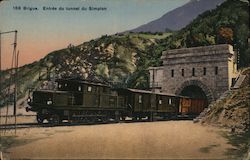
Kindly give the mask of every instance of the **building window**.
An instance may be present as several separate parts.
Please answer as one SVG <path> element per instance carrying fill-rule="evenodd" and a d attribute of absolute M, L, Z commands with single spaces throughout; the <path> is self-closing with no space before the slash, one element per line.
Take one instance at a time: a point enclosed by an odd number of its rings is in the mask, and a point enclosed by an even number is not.
<path fill-rule="evenodd" d="M 195 68 L 192 68 L 192 76 L 195 76 Z"/>
<path fill-rule="evenodd" d="M 174 77 L 174 70 L 171 70 L 171 77 Z"/>
<path fill-rule="evenodd" d="M 184 77 L 184 69 L 182 69 L 182 77 Z"/>
<path fill-rule="evenodd" d="M 215 70 L 215 75 L 218 75 L 218 67 L 216 65 Z"/>
<path fill-rule="evenodd" d="M 206 75 L 206 68 L 204 66 L 203 71 L 203 75 Z"/>

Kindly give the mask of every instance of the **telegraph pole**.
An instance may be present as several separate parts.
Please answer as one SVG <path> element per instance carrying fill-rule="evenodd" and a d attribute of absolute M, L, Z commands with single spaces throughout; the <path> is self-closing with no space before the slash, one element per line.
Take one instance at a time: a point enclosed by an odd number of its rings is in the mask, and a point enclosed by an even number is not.
<path fill-rule="evenodd" d="M 13 114 L 15 117 L 15 135 L 16 133 L 16 109 L 17 93 L 17 80 L 18 80 L 16 76 L 17 76 L 18 66 L 18 54 L 16 53 L 17 39 L 17 30 L 13 30 L 15 31 L 0 32 L 0 93 L 1 93 L 0 97 L 4 97 L 3 96 L 2 79 L 2 70 L 1 63 L 2 59 L 1 50 L 1 35 L 6 34 L 13 33 L 15 34 L 13 46 L 14 46 L 13 51 L 12 59 L 12 63 L 10 73 L 11 71 L 11 76 L 14 76 L 13 80 L 14 86 L 14 107 Z M 0 110 L 0 125 L 1 123 L 1 115 L 2 117 L 1 111 L 1 107 Z M 14 70 L 14 74 L 13 72 Z M 4 98 L 0 98 L 2 99 Z"/>
<path fill-rule="evenodd" d="M 15 117 L 16 120 L 16 108 L 17 92 L 17 76 L 16 78 L 17 72 L 17 56 L 16 52 L 17 40 L 17 31 L 13 31 L 15 32 L 14 45 L 13 43 L 14 47 L 13 52 L 14 65 L 13 65 L 15 69 L 14 76 L 14 87 L 15 85 L 14 90 L 14 109 L 13 114 Z"/>

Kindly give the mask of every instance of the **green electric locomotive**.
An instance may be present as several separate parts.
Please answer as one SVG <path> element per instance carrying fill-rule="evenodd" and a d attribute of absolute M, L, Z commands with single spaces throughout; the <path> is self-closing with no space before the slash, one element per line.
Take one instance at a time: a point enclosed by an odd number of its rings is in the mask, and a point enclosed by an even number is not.
<path fill-rule="evenodd" d="M 125 115 L 126 110 L 126 106 L 124 102 L 124 97 L 118 96 L 117 92 L 113 91 L 110 86 L 98 83 L 94 83 L 82 80 L 76 79 L 56 79 L 57 85 L 57 90 L 40 90 L 34 91 L 32 97 L 29 98 L 28 103 L 30 107 L 26 108 L 27 111 L 32 111 L 37 112 L 37 121 L 42 124 L 44 120 L 46 120 L 52 123 L 59 123 L 64 120 L 82 122 L 93 123 L 97 121 L 106 121 L 110 119 L 117 121 L 119 121 L 121 115 Z"/>

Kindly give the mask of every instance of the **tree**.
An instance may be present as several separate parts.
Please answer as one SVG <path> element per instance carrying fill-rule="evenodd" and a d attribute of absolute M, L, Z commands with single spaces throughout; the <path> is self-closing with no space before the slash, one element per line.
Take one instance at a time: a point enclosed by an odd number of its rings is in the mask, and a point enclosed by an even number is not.
<path fill-rule="evenodd" d="M 217 43 L 222 44 L 232 44 L 233 40 L 233 37 L 234 33 L 232 29 L 228 27 L 221 27 L 218 32 L 217 41 Z"/>

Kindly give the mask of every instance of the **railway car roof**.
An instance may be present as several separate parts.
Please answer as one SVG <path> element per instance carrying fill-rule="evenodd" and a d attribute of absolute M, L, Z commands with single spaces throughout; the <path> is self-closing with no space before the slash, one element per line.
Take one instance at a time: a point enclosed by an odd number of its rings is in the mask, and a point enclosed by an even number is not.
<path fill-rule="evenodd" d="M 167 93 L 161 92 L 155 92 L 144 90 L 135 89 L 127 88 L 126 90 L 133 92 L 140 93 L 156 94 L 159 95 L 171 96 L 178 97 L 185 97 L 185 98 L 187 97 L 183 96 Z"/>

